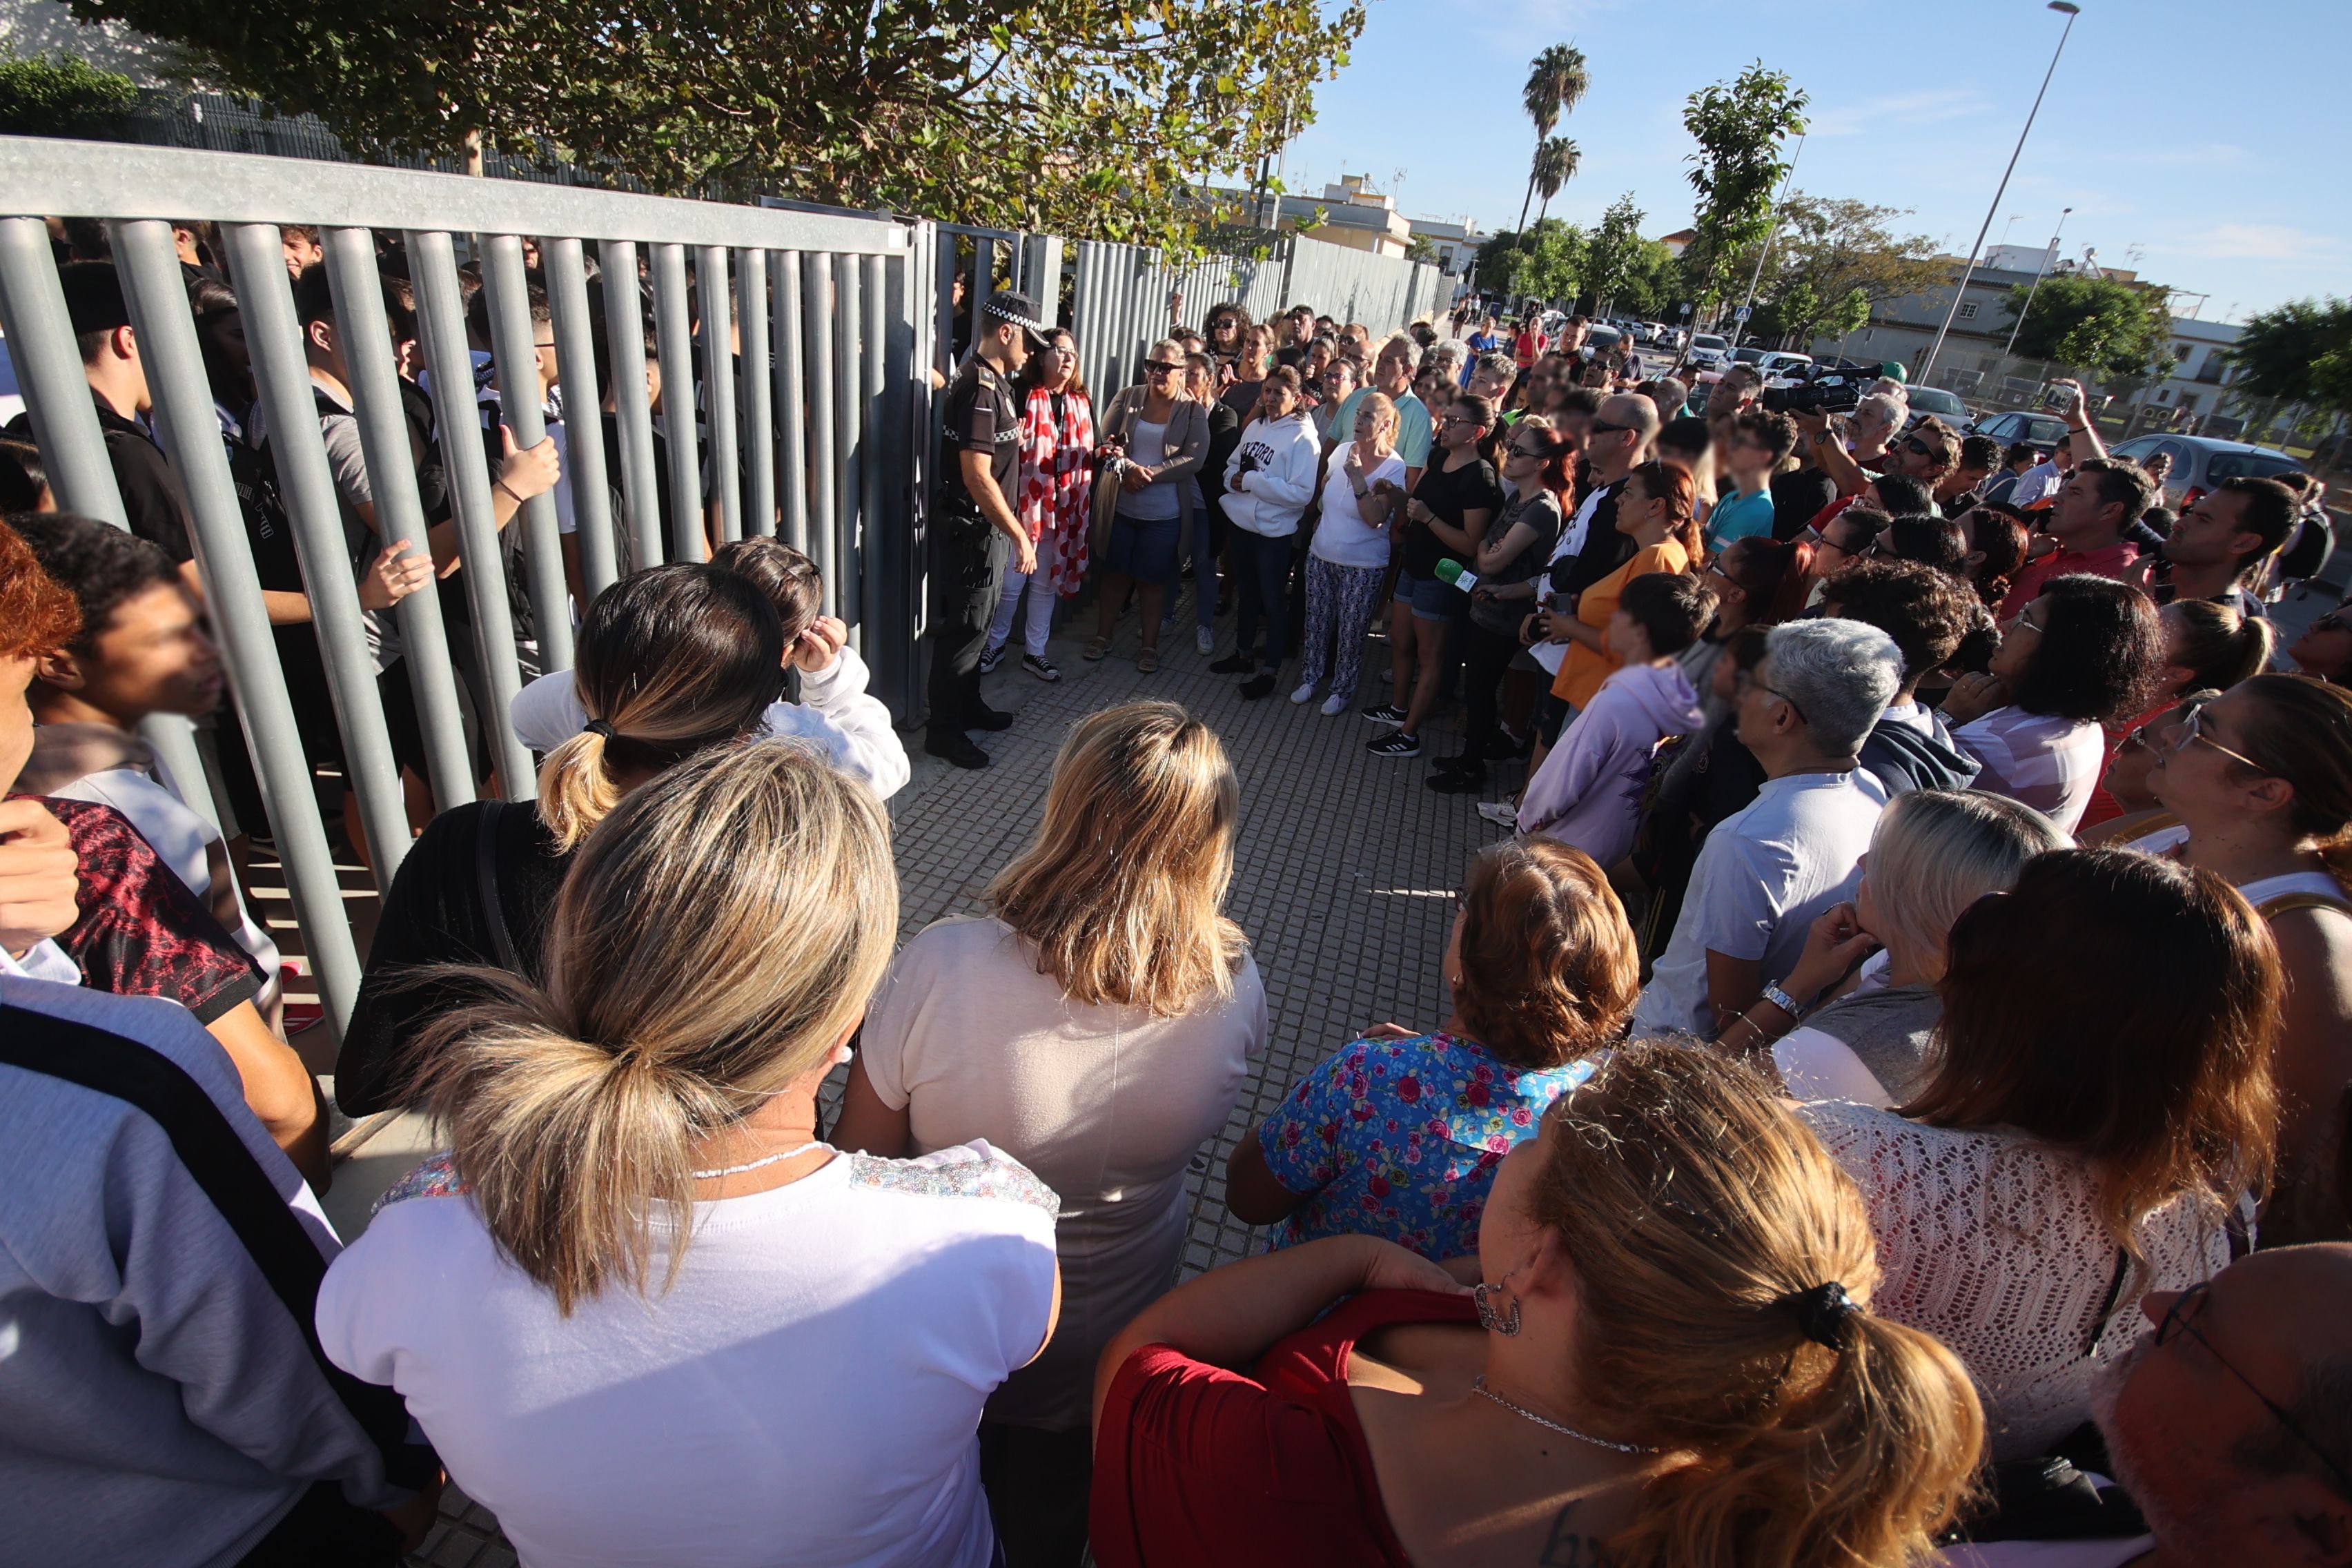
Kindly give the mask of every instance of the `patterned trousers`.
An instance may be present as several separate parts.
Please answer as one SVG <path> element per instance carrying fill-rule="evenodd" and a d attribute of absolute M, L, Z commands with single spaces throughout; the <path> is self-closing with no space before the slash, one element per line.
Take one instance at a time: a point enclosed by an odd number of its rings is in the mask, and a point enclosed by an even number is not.
<path fill-rule="evenodd" d="M 1342 566 L 1327 561 L 1310 552 L 1306 564 L 1307 607 L 1306 637 L 1300 678 L 1302 685 L 1319 685 L 1325 673 L 1326 650 L 1336 631 L 1337 647 L 1330 692 L 1352 700 L 1358 685 L 1364 641 L 1379 606 L 1385 568 Z"/>

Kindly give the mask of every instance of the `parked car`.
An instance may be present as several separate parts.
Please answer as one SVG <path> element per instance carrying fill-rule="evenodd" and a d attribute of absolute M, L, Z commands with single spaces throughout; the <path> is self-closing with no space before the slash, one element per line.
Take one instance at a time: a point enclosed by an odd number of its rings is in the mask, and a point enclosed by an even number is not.
<path fill-rule="evenodd" d="M 1731 363 L 1731 353 L 1727 340 L 1719 334 L 1699 332 L 1691 338 L 1685 358 L 1694 365 L 1702 365 L 1720 370 Z"/>
<path fill-rule="evenodd" d="M 1965 433 L 1986 436 L 2006 445 L 2027 443 L 2046 451 L 2053 447 L 2057 440 L 2068 433 L 2065 422 L 2055 416 L 2020 412 L 2011 412 L 1989 416 L 1969 425 Z"/>
<path fill-rule="evenodd" d="M 2160 451 L 2171 457 L 2171 465 L 2165 486 L 2165 504 L 2179 510 L 2193 504 L 2199 497 L 2231 478 L 2271 478 L 2285 473 L 2305 471 L 2304 464 L 2284 452 L 2249 444 L 2202 437 L 2167 434 L 2137 437 L 2109 448 L 2114 456 L 2143 462 Z"/>
<path fill-rule="evenodd" d="M 1769 385 L 1776 377 L 1785 381 L 1792 379 L 1806 367 L 1814 363 L 1810 355 L 1784 351 L 1774 351 L 1764 353 L 1754 363 Z"/>
<path fill-rule="evenodd" d="M 1596 352 L 1614 349 L 1623 335 L 1613 328 L 1604 324 L 1596 323 L 1590 328 L 1585 342 L 1585 348 Z"/>
<path fill-rule="evenodd" d="M 1914 417 L 1934 416 L 1957 431 L 1966 430 L 1972 417 L 1967 405 L 1956 395 L 1942 388 L 1912 386 L 1907 391 L 1907 403 Z"/>

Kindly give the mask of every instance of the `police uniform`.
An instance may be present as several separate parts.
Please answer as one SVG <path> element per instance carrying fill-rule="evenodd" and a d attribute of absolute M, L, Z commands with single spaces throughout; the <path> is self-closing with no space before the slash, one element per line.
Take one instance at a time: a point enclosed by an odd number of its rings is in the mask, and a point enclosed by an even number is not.
<path fill-rule="evenodd" d="M 976 353 L 967 360 L 946 393 L 938 502 L 931 528 L 930 618 L 933 656 L 929 687 L 930 734 L 940 737 L 970 728 L 980 706 L 980 663 L 1012 552 L 1012 540 L 984 514 L 963 483 L 961 453 L 982 452 L 1007 507 L 1017 504 L 1021 456 L 1020 417 L 1010 383 Z"/>

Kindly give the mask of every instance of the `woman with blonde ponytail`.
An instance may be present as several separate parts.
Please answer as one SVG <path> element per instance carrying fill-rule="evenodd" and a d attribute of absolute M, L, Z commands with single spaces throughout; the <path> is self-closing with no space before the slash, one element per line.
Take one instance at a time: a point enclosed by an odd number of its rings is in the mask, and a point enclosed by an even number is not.
<path fill-rule="evenodd" d="M 954 917 L 929 925 L 901 951 L 872 1004 L 834 1136 L 842 1146 L 890 1155 L 929 1152 L 979 1137 L 1033 1168 L 1064 1201 L 1057 1238 L 1069 1290 L 1055 1345 L 994 1395 L 981 1430 L 992 1503 L 1011 1566 L 1077 1563 L 1085 1542 L 1088 1394 L 1101 1345 L 1172 1283 L 1187 1232 L 1189 1165 L 1203 1142 L 1225 1126 L 1267 1038 L 1265 991 L 1239 927 L 1223 914 L 1239 808 L 1237 783 L 1217 735 L 1171 702 L 1137 702 L 1102 710 L 1073 725 L 1057 759 L 1035 841 L 1000 873 L 990 891 L 992 917 Z"/>
<path fill-rule="evenodd" d="M 1878 1568 L 1931 1561 L 1930 1534 L 1952 1520 L 1981 1455 L 1983 1419 L 1964 1368 L 1934 1340 L 1872 1311 L 1878 1270 L 1868 1215 L 1853 1184 L 1754 1070 L 1685 1047 L 1644 1042 L 1615 1050 L 1502 1162 L 1479 1238 L 1474 1293 L 1433 1263 L 1366 1237 L 1334 1237 L 1209 1272 L 1164 1298 L 1109 1346 L 1098 1373 L 1093 1552 L 1104 1568 L 1171 1565 L 1429 1568 L 1506 1563 L 1605 1563 L 1612 1568 Z"/>
<path fill-rule="evenodd" d="M 1013 1161 L 977 1143 L 905 1162 L 840 1153 L 816 1139 L 817 1088 L 842 1062 L 890 952 L 898 905 L 887 822 L 870 790 L 829 767 L 807 742 L 772 741 L 704 752 L 629 794 L 585 838 L 549 921 L 543 987 L 498 969 L 463 972 L 483 999 L 432 1026 L 422 1092 L 454 1146 L 394 1190 L 366 1234 L 337 1259 L 320 1292 L 317 1323 L 326 1354 L 363 1380 L 396 1388 L 467 1495 L 492 1509 L 524 1562 L 985 1568 L 996 1549 L 971 1436 L 988 1393 L 1049 1338 L 1057 1292 L 1052 1193 Z"/>
<path fill-rule="evenodd" d="M 2303 676 L 2258 675 L 2192 710 L 2157 752 L 2147 783 L 2157 798 L 2179 818 L 2183 843 L 2172 853 L 2231 882 L 2269 926 L 2286 978 L 2284 1024 L 2274 1061 L 2280 1100 L 2278 1182 L 2262 1219 L 2263 1245 L 2352 1239 L 2352 691 Z"/>
<path fill-rule="evenodd" d="M 677 563 L 650 568 L 610 585 L 593 604 L 581 630 L 571 683 L 585 718 L 545 756 L 536 802 L 479 801 L 440 813 L 410 848 L 385 899 L 360 992 L 337 1064 L 335 1092 L 340 1109 L 353 1117 L 408 1103 L 404 1078 L 427 1025 L 476 994 L 461 981 L 416 973 L 429 964 L 491 965 L 530 980 L 541 977 L 540 945 L 548 912 L 574 849 L 625 795 L 686 757 L 759 731 L 782 689 L 784 637 L 775 605 L 746 576 L 712 565 Z"/>

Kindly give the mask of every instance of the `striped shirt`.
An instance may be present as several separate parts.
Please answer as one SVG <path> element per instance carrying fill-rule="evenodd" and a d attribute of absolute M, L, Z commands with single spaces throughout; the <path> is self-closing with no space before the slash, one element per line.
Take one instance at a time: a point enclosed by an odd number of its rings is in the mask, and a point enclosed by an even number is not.
<path fill-rule="evenodd" d="M 1990 712 L 1953 731 L 1952 742 L 1983 765 L 1973 787 L 1985 792 L 2004 795 L 2045 813 L 2063 832 L 2074 833 L 2095 789 L 2105 757 L 2104 731 L 2096 722 L 2032 713 L 2011 704 Z"/>

